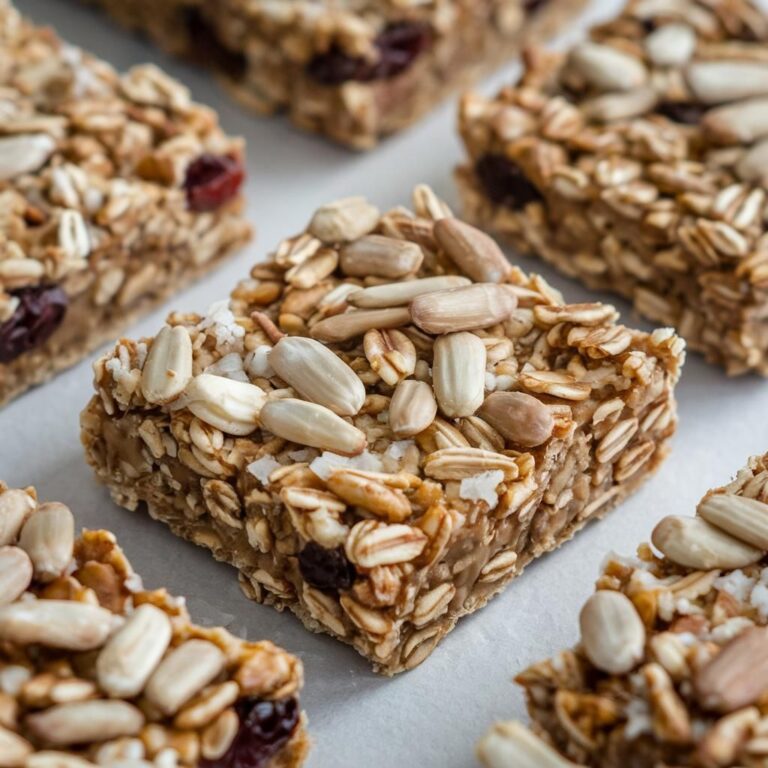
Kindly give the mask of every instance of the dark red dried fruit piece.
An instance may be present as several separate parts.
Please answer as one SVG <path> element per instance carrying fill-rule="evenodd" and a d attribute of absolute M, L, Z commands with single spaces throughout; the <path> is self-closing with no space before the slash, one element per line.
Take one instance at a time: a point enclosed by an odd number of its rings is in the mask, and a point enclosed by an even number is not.
<path fill-rule="evenodd" d="M 494 202 L 514 209 L 521 208 L 533 201 L 541 200 L 542 196 L 538 189 L 525 175 L 521 168 L 515 163 L 505 156 L 497 154 L 486 154 L 477 161 L 475 168 L 477 175 L 486 194 Z"/>
<path fill-rule="evenodd" d="M 27 287 L 11 291 L 10 294 L 19 299 L 19 304 L 11 317 L 0 325 L 0 363 L 10 363 L 24 353 L 44 344 L 59 326 L 65 315 L 68 303 L 68 296 L 58 285 L 41 285 Z"/>
<path fill-rule="evenodd" d="M 327 85 L 338 85 L 350 81 L 366 82 L 393 78 L 407 69 L 420 54 L 430 46 L 432 39 L 432 30 L 428 24 L 420 22 L 401 21 L 390 24 L 379 34 L 374 42 L 378 52 L 377 60 L 372 62 L 360 57 L 350 56 L 337 47 L 332 47 L 328 52 L 315 56 L 307 66 L 307 74 L 317 82 Z"/>
<path fill-rule="evenodd" d="M 343 589 L 349 589 L 354 581 L 355 571 L 351 563 L 347 560 L 343 548 L 327 549 L 314 542 L 309 542 L 299 554 L 298 558 L 301 575 L 308 584 L 323 591 L 337 591 Z"/>
<path fill-rule="evenodd" d="M 693 102 L 684 102 L 662 101 L 656 106 L 656 112 L 666 117 L 670 120 L 677 123 L 688 125 L 698 125 L 706 111 L 706 107 L 700 104 Z"/>
<path fill-rule="evenodd" d="M 256 698 L 245 698 L 236 703 L 235 707 L 240 723 L 239 730 L 227 752 L 218 759 L 201 761 L 200 768 L 263 768 L 273 756 L 277 754 L 290 738 L 295 730 L 299 721 L 300 712 L 297 700 L 292 698 L 275 701 L 269 701 Z"/>
<path fill-rule="evenodd" d="M 533 14 L 540 10 L 543 7 L 548 4 L 549 0 L 524 0 L 523 5 L 523 9 L 528 15 Z"/>
<path fill-rule="evenodd" d="M 189 209 L 199 212 L 215 210 L 234 198 L 238 193 L 244 179 L 244 170 L 242 164 L 235 158 L 225 155 L 216 155 L 205 153 L 190 164 L 187 170 L 184 183 Z"/>

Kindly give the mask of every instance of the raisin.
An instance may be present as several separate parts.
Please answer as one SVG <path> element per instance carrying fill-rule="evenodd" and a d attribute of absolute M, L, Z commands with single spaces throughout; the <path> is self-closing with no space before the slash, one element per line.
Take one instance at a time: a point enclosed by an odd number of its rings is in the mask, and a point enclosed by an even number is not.
<path fill-rule="evenodd" d="M 218 759 L 200 761 L 201 768 L 263 768 L 274 755 L 278 753 L 290 738 L 297 726 L 300 714 L 297 700 L 293 698 L 271 701 L 251 697 L 240 700 L 235 706 L 240 725 L 233 741 L 226 753 Z"/>
<path fill-rule="evenodd" d="M 312 586 L 323 591 L 337 591 L 343 589 L 349 589 L 352 585 L 355 575 L 354 567 L 347 559 L 342 548 L 332 549 L 327 549 L 314 542 L 309 542 L 299 554 L 298 559 L 301 574 L 305 581 Z"/>
<path fill-rule="evenodd" d="M 203 154 L 188 166 L 184 183 L 188 205 L 191 210 L 198 212 L 212 211 L 220 207 L 237 195 L 244 179 L 244 170 L 242 164 L 236 159 L 230 156 L 224 155 Z"/>
<path fill-rule="evenodd" d="M 688 125 L 697 125 L 701 120 L 706 110 L 705 106 L 691 102 L 684 102 L 662 101 L 656 106 L 656 111 L 670 120 L 677 123 Z"/>
<path fill-rule="evenodd" d="M 524 0 L 522 7 L 525 13 L 531 15 L 537 12 L 546 5 L 548 4 L 549 0 Z"/>
<path fill-rule="evenodd" d="M 66 312 L 68 301 L 66 293 L 57 285 L 38 285 L 10 291 L 10 295 L 16 297 L 20 303 L 11 317 L 0 325 L 0 363 L 9 363 L 24 353 L 41 345 L 51 336 L 61 323 Z"/>
<path fill-rule="evenodd" d="M 307 73 L 314 80 L 325 85 L 338 85 L 350 81 L 367 82 L 392 78 L 406 70 L 421 53 L 428 48 L 432 40 L 432 29 L 427 23 L 401 21 L 389 24 L 377 37 L 374 42 L 378 55 L 376 61 L 371 62 L 362 57 L 350 56 L 337 46 L 332 47 L 328 52 L 316 55 L 307 66 Z"/>
<path fill-rule="evenodd" d="M 475 167 L 477 175 L 488 197 L 494 202 L 513 208 L 521 208 L 530 202 L 543 199 L 537 188 L 525 175 L 518 165 L 505 156 L 496 154 L 486 154 L 478 160 Z"/>

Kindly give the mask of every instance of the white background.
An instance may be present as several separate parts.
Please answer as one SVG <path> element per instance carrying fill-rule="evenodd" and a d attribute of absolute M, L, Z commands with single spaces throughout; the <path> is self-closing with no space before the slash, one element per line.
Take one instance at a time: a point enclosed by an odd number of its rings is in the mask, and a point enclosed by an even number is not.
<path fill-rule="evenodd" d="M 240 592 L 233 569 L 214 562 L 207 552 L 181 541 L 142 513 L 130 513 L 114 506 L 83 460 L 78 434 L 78 414 L 91 395 L 91 360 L 83 362 L 54 381 L 23 396 L 0 413 L 0 476 L 12 486 L 36 485 L 42 498 L 69 503 L 80 526 L 112 528 L 148 587 L 162 586 L 186 595 L 195 617 L 203 623 L 220 623 L 253 639 L 267 638 L 300 655 L 306 666 L 304 698 L 314 743 L 309 763 L 314 768 L 388 768 L 392 766 L 455 768 L 474 765 L 474 743 L 495 718 L 525 717 L 521 693 L 510 680 L 518 670 L 577 640 L 577 609 L 590 592 L 601 562 L 609 549 L 630 554 L 659 518 L 672 512 L 691 513 L 697 500 L 710 487 L 727 481 L 749 455 L 767 450 L 768 383 L 754 377 L 732 380 L 691 354 L 679 387 L 680 425 L 669 460 L 645 487 L 604 521 L 590 526 L 561 550 L 530 566 L 523 576 L 479 613 L 464 619 L 421 667 L 394 679 L 378 678 L 353 650 L 329 638 L 308 633 L 290 613 L 281 614 L 248 601 Z M 301 229 L 318 204 L 349 194 L 364 194 L 382 208 L 410 201 L 411 188 L 420 181 L 431 185 L 452 204 L 457 203 L 451 172 L 463 155 L 455 131 L 455 102 L 448 103 L 419 125 L 367 154 L 353 154 L 295 130 L 283 119 L 259 119 L 233 104 L 206 73 L 174 61 L 90 11 L 68 0 L 17 0 L 22 10 L 39 22 L 52 24 L 68 41 L 84 46 L 121 69 L 151 59 L 188 84 L 197 99 L 218 108 L 225 130 L 247 137 L 249 148 L 248 214 L 258 230 L 258 240 L 221 269 L 130 330 L 130 335 L 151 335 L 171 308 L 204 311 L 211 302 L 226 297 L 234 283 L 284 237 Z M 596 298 L 537 261 L 512 257 L 527 269 L 539 270 L 573 302 Z M 560 41 L 576 39 L 586 20 L 607 16 L 619 6 L 614 0 L 596 0 L 587 16 Z M 514 64 L 483 87 L 490 92 L 517 73 Z M 622 300 L 609 299 L 618 306 L 627 322 L 645 327 Z"/>

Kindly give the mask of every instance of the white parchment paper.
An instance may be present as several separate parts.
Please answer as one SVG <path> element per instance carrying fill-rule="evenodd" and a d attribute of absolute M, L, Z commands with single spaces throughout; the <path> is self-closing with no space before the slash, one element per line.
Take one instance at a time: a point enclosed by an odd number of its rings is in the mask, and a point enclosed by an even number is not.
<path fill-rule="evenodd" d="M 768 383 L 753 377 L 732 380 L 691 354 L 678 390 L 681 424 L 671 455 L 659 473 L 636 495 L 604 521 L 589 527 L 561 550 L 534 564 L 486 608 L 464 620 L 420 668 L 391 680 L 376 677 L 357 653 L 329 638 L 308 633 L 293 616 L 251 603 L 240 592 L 233 570 L 173 536 L 142 513 L 129 513 L 114 506 L 83 460 L 78 434 L 78 414 L 92 393 L 90 359 L 0 411 L 0 476 L 12 485 L 36 484 L 42 498 L 62 500 L 72 507 L 81 526 L 112 528 L 146 583 L 186 594 L 197 621 L 224 624 L 236 633 L 275 641 L 302 658 L 306 668 L 305 702 L 314 743 L 309 765 L 313 768 L 456 768 L 474 765 L 474 743 L 494 718 L 525 717 L 522 697 L 510 679 L 517 670 L 577 640 L 577 609 L 590 592 L 600 564 L 609 550 L 630 553 L 661 516 L 675 512 L 691 513 L 697 500 L 711 486 L 725 482 L 751 454 L 768 450 Z M 211 302 L 225 297 L 238 279 L 283 237 L 300 230 L 317 205 L 349 194 L 364 194 L 382 208 L 409 201 L 413 184 L 427 182 L 454 205 L 456 198 L 451 173 L 462 154 L 455 130 L 455 102 L 449 103 L 415 127 L 368 154 L 353 154 L 293 129 L 284 119 L 258 119 L 233 103 L 207 73 L 175 61 L 108 22 L 103 16 L 67 0 L 16 0 L 37 22 L 52 24 L 66 39 L 87 48 L 121 68 L 149 60 L 158 63 L 190 86 L 196 98 L 219 109 L 226 130 L 246 136 L 249 146 L 249 214 L 258 229 L 258 241 L 218 271 L 130 330 L 130 335 L 151 334 L 159 327 L 170 307 L 203 312 Z M 540 271 L 572 301 L 591 300 L 595 296 L 537 261 L 511 256 L 527 269 Z M 619 0 L 595 0 L 586 16 L 559 41 L 575 40 L 586 22 L 607 16 L 618 8 Z M 518 72 L 513 64 L 483 87 L 490 92 Z M 626 321 L 646 327 L 621 300 L 604 296 L 620 309 Z"/>

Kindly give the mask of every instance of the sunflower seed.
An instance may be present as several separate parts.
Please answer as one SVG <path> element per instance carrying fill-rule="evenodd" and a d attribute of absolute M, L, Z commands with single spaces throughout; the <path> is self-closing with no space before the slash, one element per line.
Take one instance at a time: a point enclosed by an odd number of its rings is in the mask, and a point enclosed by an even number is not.
<path fill-rule="evenodd" d="M 391 308 L 354 311 L 329 317 L 319 321 L 310 329 L 311 337 L 324 342 L 342 342 L 361 335 L 374 328 L 383 329 L 397 328 L 408 324 L 412 318 L 408 307 L 395 307 Z"/>
<path fill-rule="evenodd" d="M 434 292 L 416 297 L 411 303 L 410 308 L 413 321 L 421 330 L 433 334 L 438 334 L 484 328 L 501 322 L 509 317 L 517 307 L 517 300 L 514 294 L 503 286 L 487 283 L 478 283 L 473 285 Z"/>
<path fill-rule="evenodd" d="M 421 265 L 424 255 L 421 249 L 416 243 L 378 235 L 368 235 L 342 247 L 340 254 L 340 266 L 345 275 L 366 278 L 372 276 L 391 279 L 403 277 L 417 271 Z"/>
<path fill-rule="evenodd" d="M 183 392 L 192 378 L 193 353 L 191 340 L 188 330 L 182 326 L 169 327 L 165 326 L 153 340 L 141 375 L 141 387 L 144 398 L 151 404 L 164 404 L 173 400 Z"/>
<path fill-rule="evenodd" d="M 697 99 L 705 104 L 715 104 L 731 102 L 761 96 L 768 95 L 768 64 L 762 62 L 717 60 L 713 61 L 699 61 L 691 63 L 686 70 L 686 77 L 689 85 Z"/>
<path fill-rule="evenodd" d="M 324 406 L 339 415 L 351 416 L 357 414 L 362 407 L 366 394 L 364 385 L 352 369 L 339 357 L 321 343 L 313 339 L 302 337 L 291 337 L 285 336 L 269 352 L 269 363 L 277 374 L 304 398 Z"/>
<path fill-rule="evenodd" d="M 29 757 L 24 765 L 24 768 L 96 768 L 96 764 L 68 753 L 50 750 L 45 750 L 36 752 Z"/>
<path fill-rule="evenodd" d="M 708 522 L 743 542 L 768 552 L 768 505 L 756 499 L 730 494 L 714 494 L 702 500 L 697 507 L 697 514 Z"/>
<path fill-rule="evenodd" d="M 27 134 L 7 136 L 0 138 L 0 180 L 7 181 L 19 175 L 36 171 L 46 163 L 56 147 L 56 142 L 52 137 L 46 134 Z"/>
<path fill-rule="evenodd" d="M 720 568 L 734 569 L 744 567 L 758 561 L 762 556 L 762 551 L 748 545 L 729 535 L 702 519 L 676 516 L 668 516 L 661 520 L 652 533 L 652 543 L 673 562 L 686 567 L 705 570 Z"/>
<path fill-rule="evenodd" d="M 579 768 L 557 753 L 547 744 L 519 723 L 512 721 L 495 723 L 478 744 L 477 753 L 482 764 L 488 768 Z"/>
<path fill-rule="evenodd" d="M 485 233 L 455 218 L 443 218 L 434 224 L 434 236 L 440 246 L 454 263 L 475 282 L 486 283 L 503 283 L 512 271 L 512 267 L 495 241 Z"/>
<path fill-rule="evenodd" d="M 764 695 L 768 685 L 768 627 L 750 627 L 733 639 L 710 661 L 694 673 L 693 684 L 697 699 L 705 709 L 724 713 L 734 711 L 751 704 Z"/>
<path fill-rule="evenodd" d="M 15 543 L 26 518 L 32 513 L 36 506 L 35 499 L 22 489 L 10 489 L 0 493 L 0 547 Z"/>
<path fill-rule="evenodd" d="M 644 85 L 647 79 L 647 70 L 640 60 L 611 46 L 588 41 L 575 45 L 569 57 L 569 64 L 586 79 L 591 86 L 600 91 L 628 91 Z"/>
<path fill-rule="evenodd" d="M 0 725 L 0 765 L 4 768 L 22 768 L 27 764 L 26 759 L 33 751 L 32 745 L 24 738 Z"/>
<path fill-rule="evenodd" d="M 65 600 L 45 600 L 18 602 L 0 607 L 0 639 L 24 645 L 29 644 L 39 644 L 50 647 L 78 651 L 92 650 L 101 647 L 107 638 L 113 625 L 113 614 L 106 609 L 89 604 Z"/>
<path fill-rule="evenodd" d="M 173 715 L 190 699 L 221 673 L 226 661 L 224 653 L 213 643 L 198 639 L 190 639 L 171 651 L 162 661 L 150 678 L 145 690 L 145 694 L 148 700 L 166 715 Z"/>
<path fill-rule="evenodd" d="M 264 428 L 281 438 L 303 445 L 330 451 L 343 455 L 350 456 L 360 454 L 365 448 L 367 440 L 364 433 L 322 405 L 291 398 L 267 401 L 261 412 L 261 422 Z"/>
<path fill-rule="evenodd" d="M 0 606 L 12 603 L 29 587 L 33 576 L 33 568 L 31 560 L 25 551 L 19 547 L 9 546 L 2 546 L 0 550 Z"/>
<path fill-rule="evenodd" d="M 374 286 L 363 289 L 357 289 L 347 297 L 348 303 L 355 307 L 366 308 L 385 308 L 403 306 L 407 305 L 416 297 L 424 294 L 456 287 L 463 287 L 471 284 L 470 280 L 462 276 L 439 276 Z"/>
<path fill-rule="evenodd" d="M 228 434 L 240 436 L 250 434 L 258 425 L 259 413 L 266 399 L 265 392 L 255 385 L 210 374 L 203 373 L 193 378 L 185 389 L 184 395 L 187 400 L 187 406 L 190 411 L 204 422 Z"/>
<path fill-rule="evenodd" d="M 602 671 L 617 675 L 625 674 L 634 668 L 643 658 L 645 642 L 645 628 L 632 602 L 623 593 L 607 590 L 599 590 L 590 597 L 582 608 L 580 615 L 581 638 L 585 653 L 591 662 Z"/>
<path fill-rule="evenodd" d="M 554 427 L 554 418 L 549 408 L 536 398 L 528 394 L 517 392 L 493 392 L 485 399 L 478 414 L 508 440 L 524 447 L 536 447 L 547 441 L 551 437 Z"/>
<path fill-rule="evenodd" d="M 429 384 L 413 379 L 405 379 L 398 384 L 390 401 L 389 418 L 389 425 L 395 435 L 399 438 L 411 437 L 421 432 L 432 424 L 437 412 L 437 403 L 432 389 Z"/>
<path fill-rule="evenodd" d="M 167 615 L 161 610 L 150 604 L 142 604 L 134 611 L 120 630 L 111 637 L 98 656 L 96 667 L 99 685 L 111 697 L 130 698 L 139 694 L 166 651 L 171 640 L 172 628 Z"/>
<path fill-rule="evenodd" d="M 332 202 L 317 209 L 308 227 L 308 232 L 327 244 L 355 240 L 371 232 L 379 222 L 379 212 L 377 208 L 369 203 L 362 197 L 348 197 Z"/>
<path fill-rule="evenodd" d="M 41 712 L 30 715 L 26 718 L 25 723 L 30 732 L 47 743 L 57 746 L 99 741 L 138 734 L 145 722 L 144 716 L 135 706 L 123 701 L 92 700 L 58 705 Z"/>
<path fill-rule="evenodd" d="M 764 139 L 751 147 L 744 155 L 738 163 L 736 169 L 738 175 L 744 182 L 755 182 L 761 184 L 768 183 L 768 139 Z"/>
<path fill-rule="evenodd" d="M 57 235 L 60 247 L 68 259 L 75 260 L 85 259 L 89 254 L 91 250 L 90 236 L 82 214 L 75 210 L 65 210 L 60 215 Z"/>
<path fill-rule="evenodd" d="M 703 118 L 702 123 L 703 129 L 718 142 L 747 145 L 768 135 L 768 98 L 764 97 L 747 100 L 710 110 Z"/>
<path fill-rule="evenodd" d="M 437 402 L 442 412 L 450 418 L 466 417 L 473 415 L 483 402 L 485 381 L 486 349 L 481 339 L 472 333 L 460 332 L 439 337 L 434 344 L 433 386 Z"/>
<path fill-rule="evenodd" d="M 687 24 L 677 23 L 670 23 L 659 27 L 650 34 L 645 40 L 645 46 L 648 57 L 654 64 L 664 67 L 682 66 L 689 61 L 695 51 L 697 39 L 694 31 Z"/>
<path fill-rule="evenodd" d="M 60 576 L 69 564 L 72 557 L 74 542 L 74 518 L 68 507 L 57 502 L 44 503 L 28 518 L 23 527 L 19 539 L 19 546 L 25 550 L 33 564 L 35 579 L 44 582 L 49 582 Z"/>

